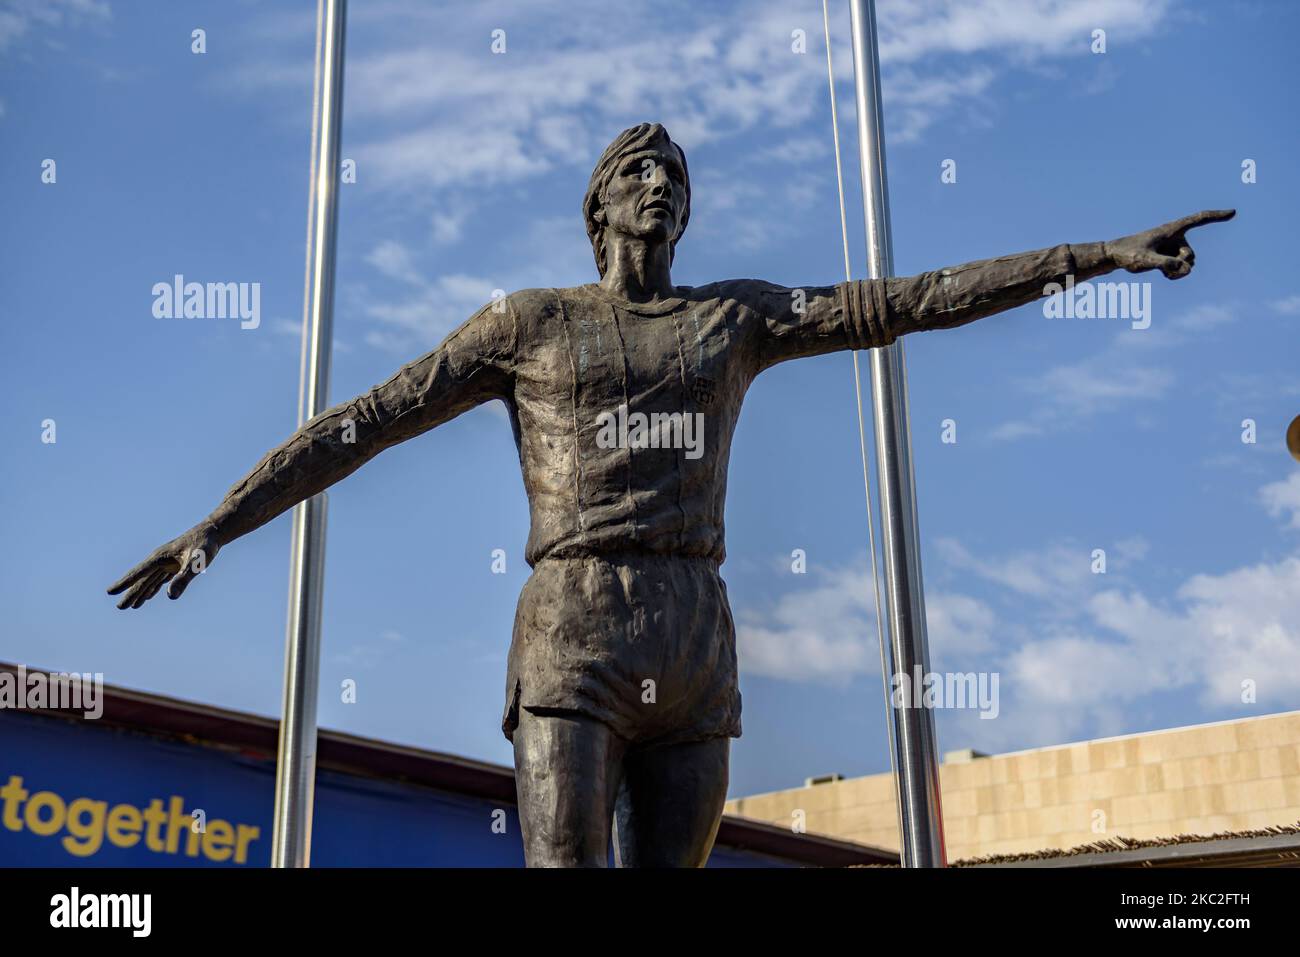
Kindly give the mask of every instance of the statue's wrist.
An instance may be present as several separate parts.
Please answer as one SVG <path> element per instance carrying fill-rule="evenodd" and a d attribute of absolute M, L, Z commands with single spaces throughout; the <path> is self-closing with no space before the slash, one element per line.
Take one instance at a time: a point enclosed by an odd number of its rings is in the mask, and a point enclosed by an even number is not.
<path fill-rule="evenodd" d="M 1109 272 L 1119 266 L 1106 242 L 1094 242 L 1081 244 L 1071 244 L 1070 248 L 1076 270 L 1076 281 L 1083 281 L 1095 276 Z"/>
<path fill-rule="evenodd" d="M 215 512 L 196 527 L 196 531 L 202 536 L 212 538 L 219 546 L 224 546 L 226 542 L 222 534 L 221 523 L 217 514 Z"/>

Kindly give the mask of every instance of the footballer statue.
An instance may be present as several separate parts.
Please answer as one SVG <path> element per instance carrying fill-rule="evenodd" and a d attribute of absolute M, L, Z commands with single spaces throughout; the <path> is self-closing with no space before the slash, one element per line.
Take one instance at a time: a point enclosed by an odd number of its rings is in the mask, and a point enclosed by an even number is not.
<path fill-rule="evenodd" d="M 488 400 L 501 399 L 509 411 L 531 513 L 526 558 L 533 571 L 519 598 L 508 661 L 502 727 L 514 746 L 518 807 L 528 866 L 605 866 L 611 840 L 620 866 L 702 866 L 710 854 L 726 796 L 730 739 L 741 734 L 735 630 L 720 567 L 725 557 L 723 520 L 730 444 L 746 391 L 763 369 L 801 357 L 882 347 L 907 334 L 953 328 L 1037 300 L 1070 278 L 1079 283 L 1118 269 L 1183 278 L 1195 263 L 1187 230 L 1231 218 L 1233 211 L 1201 212 L 1116 241 L 1069 244 L 904 277 L 792 288 L 748 278 L 690 287 L 673 284 L 673 253 L 690 220 L 691 192 L 685 155 L 660 124 L 642 124 L 619 133 L 597 162 L 582 207 L 600 281 L 575 287 L 524 289 L 484 306 L 436 347 L 376 387 L 309 420 L 235 485 L 208 518 L 157 550 L 110 588 L 122 608 L 139 608 L 165 586 L 174 600 L 229 544 L 352 473 L 385 449 L 414 438 Z"/>

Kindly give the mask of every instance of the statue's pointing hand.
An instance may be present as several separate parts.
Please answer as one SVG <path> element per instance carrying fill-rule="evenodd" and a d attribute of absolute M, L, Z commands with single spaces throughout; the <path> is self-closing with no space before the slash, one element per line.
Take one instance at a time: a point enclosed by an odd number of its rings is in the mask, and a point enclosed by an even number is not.
<path fill-rule="evenodd" d="M 1135 273 L 1159 268 L 1168 279 L 1179 279 L 1190 273 L 1195 261 L 1195 255 L 1186 238 L 1187 231 L 1206 224 L 1227 221 L 1235 216 L 1235 210 L 1207 210 L 1172 221 L 1143 232 L 1105 243 L 1105 250 L 1116 266 Z"/>
<path fill-rule="evenodd" d="M 170 580 L 168 595 L 171 599 L 179 598 L 194 577 L 206 570 L 216 556 L 220 546 L 211 525 L 202 524 L 160 547 L 108 589 L 109 596 L 126 592 L 117 605 L 119 609 L 138 608 L 155 595 Z"/>

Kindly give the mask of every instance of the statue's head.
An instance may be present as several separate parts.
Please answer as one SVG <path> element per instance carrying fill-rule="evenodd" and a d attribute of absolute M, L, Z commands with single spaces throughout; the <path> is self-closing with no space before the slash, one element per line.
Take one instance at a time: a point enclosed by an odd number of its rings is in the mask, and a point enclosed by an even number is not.
<path fill-rule="evenodd" d="M 669 242 L 670 258 L 689 220 L 690 204 L 690 182 L 684 153 L 671 139 L 661 123 L 645 123 L 622 131 L 608 146 L 596 164 L 583 203 L 584 218 L 600 275 L 604 276 L 607 264 L 605 241 L 606 231 L 611 230 L 652 242 Z"/>

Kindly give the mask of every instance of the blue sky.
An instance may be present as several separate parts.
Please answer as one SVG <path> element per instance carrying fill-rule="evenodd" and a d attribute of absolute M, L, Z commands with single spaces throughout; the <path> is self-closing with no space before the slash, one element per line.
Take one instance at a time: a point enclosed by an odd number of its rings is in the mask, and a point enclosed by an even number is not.
<path fill-rule="evenodd" d="M 1039 305 L 906 342 L 931 649 L 938 669 L 999 673 L 1000 716 L 939 712 L 940 747 L 1001 751 L 1300 707 L 1300 466 L 1285 453 L 1281 433 L 1299 409 L 1294 211 L 1299 208 L 1294 49 L 1300 9 L 1288 2 L 882 1 L 879 9 L 896 271 L 902 274 L 1054 244 L 1115 238 L 1203 208 L 1237 207 L 1237 220 L 1191 234 L 1199 262 L 1188 280 L 1152 280 L 1151 328 L 1113 320 L 1049 320 Z M 195 524 L 296 422 L 315 4 L 62 1 L 0 5 L 0 284 L 6 309 L 0 367 L 9 406 L 0 483 L 0 659 L 103 674 L 113 683 L 274 715 L 279 708 L 288 566 L 288 515 L 229 547 L 180 600 L 119 613 L 103 588 L 158 545 Z M 568 285 L 596 278 L 578 209 L 593 162 L 613 134 L 636 121 L 661 120 L 688 153 L 694 192 L 690 229 L 678 247 L 674 278 L 683 285 L 747 275 L 795 286 L 843 279 L 820 4 L 523 4 L 446 4 L 355 2 L 348 39 L 343 152 L 358 168 L 341 195 L 333 402 L 361 393 L 431 347 L 498 289 Z M 482 408 L 377 459 L 331 492 L 321 725 L 509 764 L 499 725 L 513 607 L 523 580 L 527 512 L 510 429 L 500 406 Z M 727 579 L 740 634 L 745 735 L 733 745 L 732 797 L 784 787 L 829 770 L 854 775 L 888 769 L 850 355 L 789 362 L 761 376 L 747 398 L 730 461 Z M 194 281 L 261 282 L 261 324 L 154 319 L 151 288 L 179 273 Z M 847 10 L 832 8 L 844 151 L 856 155 Z M 847 167 L 854 269 L 863 267 L 859 191 Z M 1107 574 L 1090 572 L 1092 549 L 1106 549 Z M 336 689 L 356 679 L 358 702 L 344 705 Z M 791 573 L 792 550 L 807 552 L 807 574 Z M 956 420 L 957 443 L 941 443 L 942 420 Z M 495 548 L 507 552 L 508 574 L 491 573 Z M 944 159 L 956 160 L 957 183 L 939 181 Z M 490 52 L 492 30 L 506 30 L 506 53 Z M 205 29 L 207 53 L 191 53 L 193 29 Z M 41 183 L 44 159 L 56 160 L 57 182 Z M 1245 418 L 1257 422 L 1258 442 L 1242 443 Z M 55 420 L 57 442 L 41 442 L 43 420 Z M 1256 161 L 1257 182 L 1242 183 L 1244 159 Z M 1097 28 L 1106 30 L 1106 52 L 1089 51 Z"/>

